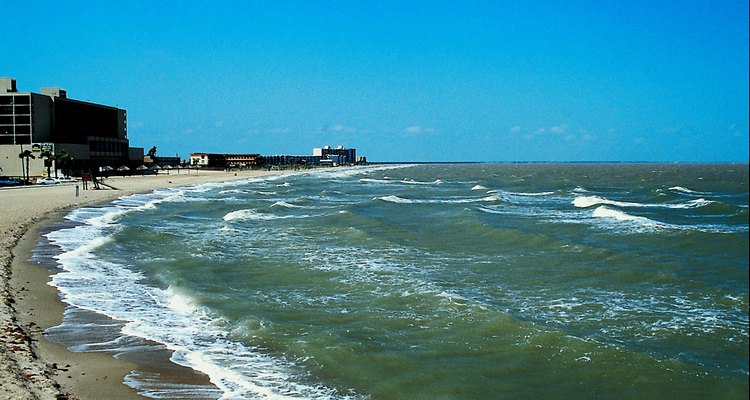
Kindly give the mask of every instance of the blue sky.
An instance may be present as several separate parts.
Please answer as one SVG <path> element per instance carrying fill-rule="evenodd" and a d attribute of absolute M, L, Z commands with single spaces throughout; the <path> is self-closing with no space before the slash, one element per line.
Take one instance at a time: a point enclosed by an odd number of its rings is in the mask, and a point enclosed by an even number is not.
<path fill-rule="evenodd" d="M 748 162 L 748 2 L 731 0 L 581 1 L 249 1 L 0 1 L 4 16 L 0 46 L 0 76 L 15 77 L 20 91 L 39 92 L 42 87 L 63 87 L 71 98 L 118 106 L 127 110 L 130 145 L 148 148 L 156 144 L 160 154 L 187 157 L 190 152 L 240 152 L 270 154 L 309 154 L 313 147 L 345 145 L 374 161 L 637 161 Z"/>

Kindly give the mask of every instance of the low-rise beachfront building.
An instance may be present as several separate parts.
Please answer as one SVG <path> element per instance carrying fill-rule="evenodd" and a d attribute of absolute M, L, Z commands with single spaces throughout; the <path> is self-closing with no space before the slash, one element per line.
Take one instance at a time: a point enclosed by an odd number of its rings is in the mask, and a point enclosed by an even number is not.
<path fill-rule="evenodd" d="M 207 168 L 249 168 L 279 166 L 327 166 L 348 165 L 356 163 L 356 149 L 347 149 L 341 146 L 334 149 L 329 146 L 313 149 L 313 155 L 272 155 L 250 154 L 227 154 L 205 153 L 191 153 L 190 158 L 190 165 L 193 166 Z"/>
<path fill-rule="evenodd" d="M 207 168 L 225 168 L 225 159 L 223 154 L 207 153 L 191 153 L 189 162 L 190 166 L 196 167 Z"/>
<path fill-rule="evenodd" d="M 125 109 L 67 98 L 67 90 L 58 88 L 42 88 L 41 93 L 17 91 L 15 78 L 0 78 L 0 160 L 1 176 L 24 176 L 27 160 L 29 177 L 46 175 L 47 170 L 61 169 L 61 161 L 44 155 L 67 154 L 65 170 L 78 173 L 85 169 L 96 170 L 105 166 L 116 167 L 123 165 L 132 165 L 141 161 L 143 156 L 143 148 L 130 148 L 127 136 L 127 114 Z M 30 151 L 30 157 L 18 157 L 25 151 Z"/>
<path fill-rule="evenodd" d="M 155 156 L 151 158 L 152 164 L 161 167 L 177 167 L 181 165 L 181 160 L 179 156 L 172 157 L 164 156 Z"/>
<path fill-rule="evenodd" d="M 260 154 L 225 154 L 224 157 L 226 167 L 231 168 L 251 168 L 259 164 Z"/>
<path fill-rule="evenodd" d="M 261 160 L 261 164 L 265 166 L 313 166 L 320 165 L 321 157 L 308 155 L 271 155 L 269 156 L 262 156 Z"/>
<path fill-rule="evenodd" d="M 235 153 L 227 154 L 205 153 L 190 153 L 190 165 L 205 168 L 251 168 L 257 166 L 261 157 L 260 154 L 243 154 Z"/>

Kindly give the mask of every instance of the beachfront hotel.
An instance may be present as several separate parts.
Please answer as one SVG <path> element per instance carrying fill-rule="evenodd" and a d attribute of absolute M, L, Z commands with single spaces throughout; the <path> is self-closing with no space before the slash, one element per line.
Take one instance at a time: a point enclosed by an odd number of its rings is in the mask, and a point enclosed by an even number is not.
<path fill-rule="evenodd" d="M 124 165 L 132 166 L 143 162 L 143 148 L 130 148 L 127 136 L 127 115 L 124 109 L 67 98 L 67 91 L 59 88 L 42 88 L 40 93 L 17 91 L 15 78 L 0 78 L 0 169 L 0 175 L 9 176 L 22 176 L 26 161 L 19 158 L 19 154 L 29 149 L 36 158 L 29 160 L 29 176 L 42 176 L 48 172 L 41 155 L 46 151 L 56 154 L 64 150 L 72 159 L 65 168 L 77 173 L 89 169 L 95 171 L 102 167 L 108 166 L 114 168 Z M 58 166 L 53 163 L 50 168 L 53 172 Z"/>

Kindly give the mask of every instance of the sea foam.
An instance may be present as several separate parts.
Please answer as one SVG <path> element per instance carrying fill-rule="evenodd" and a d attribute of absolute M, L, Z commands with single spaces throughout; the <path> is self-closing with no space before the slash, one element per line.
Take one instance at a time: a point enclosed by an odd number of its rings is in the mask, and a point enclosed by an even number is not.
<path fill-rule="evenodd" d="M 496 196 L 487 196 L 480 198 L 459 198 L 437 199 L 409 199 L 393 195 L 389 195 L 387 196 L 382 196 L 374 197 L 373 200 L 378 200 L 392 203 L 407 204 L 458 204 L 467 203 L 490 202 L 496 202 L 502 200 Z"/>
<path fill-rule="evenodd" d="M 691 208 L 697 208 L 707 206 L 717 202 L 701 198 L 681 203 L 644 203 L 630 202 L 611 200 L 603 197 L 595 196 L 578 196 L 571 202 L 575 207 L 586 208 L 598 205 L 610 205 L 620 207 L 660 208 L 682 209 Z"/>
<path fill-rule="evenodd" d="M 96 221 L 112 221 L 111 214 L 120 214 L 129 210 L 121 205 L 71 212 L 82 225 L 50 232 L 47 236 L 51 243 L 60 247 L 64 252 L 56 257 L 63 271 L 52 276 L 51 285 L 57 287 L 64 301 L 72 306 L 105 315 L 124 324 L 121 329 L 122 334 L 161 343 L 174 352 L 170 360 L 207 374 L 213 384 L 221 390 L 221 398 L 261 398 L 276 399 L 307 398 L 316 399 L 345 398 L 349 396 L 334 396 L 335 390 L 318 385 L 303 385 L 304 379 L 294 379 L 294 375 L 305 374 L 303 369 L 288 361 L 271 357 L 241 343 L 229 339 L 220 322 L 188 292 L 172 284 L 166 290 L 143 284 L 144 276 L 128 266 L 103 260 L 92 252 L 108 242 L 113 223 L 102 224 Z M 154 383 L 152 378 L 134 371 L 124 381 L 144 395 L 173 397 L 187 388 L 169 388 L 168 384 Z M 141 201 L 128 200 L 132 212 L 154 199 L 147 196 Z M 213 389 L 205 387 L 191 388 L 208 393 L 217 393 Z M 252 210 L 239 210 L 241 214 Z"/>

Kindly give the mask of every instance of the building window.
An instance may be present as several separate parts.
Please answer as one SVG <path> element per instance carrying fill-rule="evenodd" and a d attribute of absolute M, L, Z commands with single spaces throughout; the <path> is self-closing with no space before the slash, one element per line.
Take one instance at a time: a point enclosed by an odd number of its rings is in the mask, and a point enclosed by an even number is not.
<path fill-rule="evenodd" d="M 16 135 L 15 138 L 15 143 L 13 143 L 17 145 L 24 144 L 31 144 L 31 136 L 29 135 Z"/>
<path fill-rule="evenodd" d="M 28 105 L 16 105 L 15 108 L 15 114 L 30 114 L 31 112 L 30 106 Z"/>

